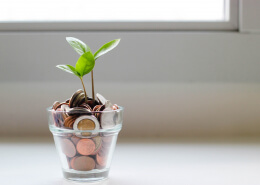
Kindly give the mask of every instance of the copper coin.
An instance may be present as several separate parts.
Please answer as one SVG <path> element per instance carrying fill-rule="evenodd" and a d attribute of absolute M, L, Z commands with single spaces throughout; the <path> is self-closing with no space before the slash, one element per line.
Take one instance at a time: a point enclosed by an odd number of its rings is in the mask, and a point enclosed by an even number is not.
<path fill-rule="evenodd" d="M 71 140 L 67 139 L 61 139 L 61 148 L 63 153 L 68 157 L 74 157 L 76 154 L 76 150 L 74 145 Z"/>
<path fill-rule="evenodd" d="M 60 104 L 60 102 L 56 101 L 53 103 L 52 109 L 56 110 Z"/>
<path fill-rule="evenodd" d="M 102 112 L 105 108 L 105 105 L 102 105 L 98 107 L 95 111 L 96 111 L 95 115 L 98 120 L 99 121 L 100 121 L 101 113 L 102 115 L 101 110 Z"/>
<path fill-rule="evenodd" d="M 71 108 L 68 112 L 68 115 L 79 115 L 77 116 L 82 115 L 92 115 L 91 111 L 90 110 L 83 107 L 73 107 L 75 108 Z"/>
<path fill-rule="evenodd" d="M 115 103 L 112 107 L 113 110 L 115 110 L 119 109 L 118 105 L 116 104 Z"/>
<path fill-rule="evenodd" d="M 99 103 L 96 99 L 94 102 L 93 98 L 89 97 L 88 98 L 87 104 L 93 109 L 96 105 L 99 105 Z"/>
<path fill-rule="evenodd" d="M 56 105 L 54 110 L 57 110 L 57 112 L 59 107 L 60 109 L 62 105 L 69 105 L 67 103 L 63 102 L 61 103 L 60 103 L 57 105 Z M 58 110 L 61 111 L 63 110 Z"/>
<path fill-rule="evenodd" d="M 73 128 L 73 125 L 75 121 L 77 118 L 77 116 L 70 116 L 66 118 L 64 122 L 64 126 L 69 128 Z"/>
<path fill-rule="evenodd" d="M 98 154 L 97 153 L 96 158 L 97 164 L 104 167 L 106 165 L 107 161 L 107 157 L 105 156 L 101 156 Z"/>
<path fill-rule="evenodd" d="M 96 105 L 93 109 L 93 111 L 97 111 L 102 105 Z"/>
<path fill-rule="evenodd" d="M 90 139 L 82 139 L 79 141 L 78 142 L 76 147 L 79 154 L 84 155 L 90 155 L 94 152 L 96 147 L 94 141 Z"/>
<path fill-rule="evenodd" d="M 80 138 L 76 136 L 72 136 L 71 139 L 72 143 L 73 142 L 76 146 L 77 144 L 80 139 Z"/>
<path fill-rule="evenodd" d="M 71 166 L 74 170 L 83 171 L 89 171 L 95 168 L 95 164 L 96 166 L 94 159 L 90 157 L 86 156 L 76 156 L 78 157 L 74 157 L 71 161 Z"/>
<path fill-rule="evenodd" d="M 84 102 L 79 106 L 87 109 L 90 111 L 93 111 L 91 107 L 87 104 Z"/>

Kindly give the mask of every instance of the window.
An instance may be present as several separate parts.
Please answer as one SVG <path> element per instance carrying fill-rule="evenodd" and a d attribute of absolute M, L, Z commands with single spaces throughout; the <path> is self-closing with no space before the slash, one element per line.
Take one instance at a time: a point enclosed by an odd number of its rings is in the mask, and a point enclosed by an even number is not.
<path fill-rule="evenodd" d="M 112 0 L 108 1 L 104 0 L 97 1 L 89 0 L 40 0 L 36 1 L 32 0 L 2 0 L 1 5 L 0 20 L 1 30 L 90 30 L 237 30 L 237 0 L 149 0 Z"/>

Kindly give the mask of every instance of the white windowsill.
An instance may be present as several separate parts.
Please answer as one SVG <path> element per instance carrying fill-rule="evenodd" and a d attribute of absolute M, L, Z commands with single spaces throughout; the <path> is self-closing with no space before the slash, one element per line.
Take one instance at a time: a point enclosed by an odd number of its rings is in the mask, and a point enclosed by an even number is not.
<path fill-rule="evenodd" d="M 176 141 L 159 142 L 155 140 L 148 142 L 140 141 L 136 142 L 121 142 L 117 145 L 108 180 L 98 183 L 104 185 L 133 185 L 146 184 L 155 185 L 159 184 L 198 185 L 220 185 L 218 184 L 227 185 L 233 184 L 240 185 L 255 185 L 259 184 L 260 157 L 260 144 L 259 139 L 251 140 L 244 140 L 228 142 L 222 141 L 201 142 L 187 141 L 186 142 Z M 1 165 L 0 171 L 1 175 L 0 184 L 17 185 L 65 185 L 74 184 L 63 179 L 57 154 L 53 142 L 40 141 L 34 142 L 0 142 L 1 151 L 5 151 L 0 153 Z"/>

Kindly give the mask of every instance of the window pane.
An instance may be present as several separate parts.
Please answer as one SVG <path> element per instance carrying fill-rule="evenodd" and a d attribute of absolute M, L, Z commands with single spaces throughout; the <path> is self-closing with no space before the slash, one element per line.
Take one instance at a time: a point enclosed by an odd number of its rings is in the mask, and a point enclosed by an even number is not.
<path fill-rule="evenodd" d="M 222 21 L 226 20 L 225 13 L 225 0 L 1 0 L 0 21 L 8 22 L 13 21 Z"/>

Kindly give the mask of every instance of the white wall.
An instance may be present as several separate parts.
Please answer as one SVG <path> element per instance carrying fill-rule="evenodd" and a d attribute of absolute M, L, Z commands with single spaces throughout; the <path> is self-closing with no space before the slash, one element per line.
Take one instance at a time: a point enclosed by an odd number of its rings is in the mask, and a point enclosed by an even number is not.
<path fill-rule="evenodd" d="M 260 23 L 259 19 L 260 13 L 259 9 L 260 7 L 260 1 L 258 0 L 240 0 L 240 18 L 239 16 L 240 24 L 239 22 L 240 27 L 240 31 L 242 32 L 255 33 L 259 33 L 260 31 Z"/>
<path fill-rule="evenodd" d="M 260 61 L 260 35 L 254 34 L 243 34 L 235 32 L 8 32 L 0 34 L 0 88 L 1 112 L 0 135 L 44 135 L 49 134 L 47 126 L 47 118 L 45 108 L 52 104 L 54 100 L 63 100 L 71 96 L 74 91 L 81 87 L 80 81 L 75 77 L 54 67 L 58 64 L 75 64 L 78 56 L 65 41 L 65 36 L 73 36 L 83 40 L 94 50 L 107 41 L 120 37 L 122 41 L 118 47 L 98 61 L 95 68 L 96 91 L 102 94 L 109 99 L 125 107 L 124 127 L 122 132 L 122 136 L 232 136 L 258 136 L 260 132 L 260 83 Z M 91 93 L 89 75 L 85 79 L 89 93 Z"/>
<path fill-rule="evenodd" d="M 88 32 L 81 33 L 73 32 L 49 32 L 45 33 L 37 32 L 32 33 L 27 32 L 23 33 L 0 33 L 0 49 L 1 63 L 0 82 L 23 81 L 54 81 L 63 82 L 67 80 L 72 81 L 78 81 L 74 77 L 56 69 L 55 66 L 62 63 L 75 64 L 78 56 L 65 41 L 65 36 L 73 36 L 82 39 L 95 50 L 105 42 L 117 38 L 123 38 L 118 48 L 98 60 L 95 69 L 95 77 L 96 81 L 109 82 L 202 82 L 260 82 L 260 77 L 258 66 L 260 54 L 259 49 L 260 35 L 254 34 L 244 34 L 233 32 L 222 33 L 206 32 L 188 32 L 184 33 L 178 32 Z"/>

